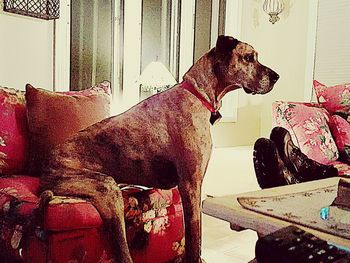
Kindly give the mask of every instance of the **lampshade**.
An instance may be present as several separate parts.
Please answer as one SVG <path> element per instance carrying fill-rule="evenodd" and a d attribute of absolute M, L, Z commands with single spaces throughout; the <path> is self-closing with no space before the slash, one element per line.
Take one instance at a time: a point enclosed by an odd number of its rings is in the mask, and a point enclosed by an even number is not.
<path fill-rule="evenodd" d="M 276 22 L 280 19 L 278 16 L 284 9 L 284 4 L 283 0 L 265 0 L 263 4 L 263 10 L 270 16 L 269 21 L 273 24 Z"/>
<path fill-rule="evenodd" d="M 141 87 L 141 91 L 146 92 L 152 91 L 154 93 L 165 90 L 166 89 L 176 84 L 177 83 L 175 79 L 169 71 L 161 62 L 157 61 L 149 63 L 142 73 L 140 77 L 139 82 Z"/>

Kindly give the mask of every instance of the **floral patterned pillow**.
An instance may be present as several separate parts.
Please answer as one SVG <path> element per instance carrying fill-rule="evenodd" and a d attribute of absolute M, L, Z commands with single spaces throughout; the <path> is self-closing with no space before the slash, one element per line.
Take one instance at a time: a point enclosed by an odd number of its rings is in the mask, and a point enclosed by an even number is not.
<path fill-rule="evenodd" d="M 0 87 L 0 174 L 13 174 L 22 172 L 24 167 L 27 154 L 27 150 L 28 132 L 26 116 L 26 106 L 25 102 L 24 91 L 20 91 L 8 88 Z"/>
<path fill-rule="evenodd" d="M 337 115 L 333 115 L 330 119 L 329 125 L 337 146 L 340 156 L 341 160 L 347 163 L 350 163 L 350 124 L 346 120 L 341 117 Z"/>
<path fill-rule="evenodd" d="M 327 122 L 329 120 L 329 116 L 326 110 L 318 107 L 314 107 L 310 104 L 287 102 L 274 102 L 275 121 L 275 125 L 284 127 L 290 132 L 294 142 L 298 145 L 302 152 L 312 159 L 324 164 L 327 164 L 338 159 L 339 153 L 335 142 L 333 138 Z"/>
<path fill-rule="evenodd" d="M 313 84 L 317 99 L 320 104 L 327 110 L 332 114 L 337 114 L 341 115 L 347 119 L 350 115 L 350 83 L 332 86 L 326 86 L 322 84 L 315 80 L 314 80 Z"/>

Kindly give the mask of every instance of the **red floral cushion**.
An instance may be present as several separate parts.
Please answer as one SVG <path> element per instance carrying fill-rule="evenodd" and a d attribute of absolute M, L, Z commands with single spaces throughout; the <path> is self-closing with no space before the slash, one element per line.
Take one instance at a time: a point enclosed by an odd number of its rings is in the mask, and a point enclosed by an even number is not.
<path fill-rule="evenodd" d="M 313 83 L 318 102 L 330 113 L 333 114 L 337 113 L 342 115 L 348 117 L 350 113 L 350 83 L 332 86 L 327 86 L 318 82 L 315 79 Z"/>
<path fill-rule="evenodd" d="M 24 167 L 27 154 L 28 128 L 27 129 L 26 113 L 24 93 L 23 91 L 18 91 L 14 89 L 2 88 L 0 86 L 0 174 L 14 174 L 23 172 Z"/>
<path fill-rule="evenodd" d="M 309 104 L 289 102 L 275 102 L 273 106 L 275 125 L 284 127 L 289 131 L 296 145 L 298 145 L 302 152 L 312 159 L 324 164 L 327 164 L 338 159 L 339 155 L 337 147 L 331 133 L 327 122 L 329 118 L 329 114 L 324 109 L 317 107 L 313 107 Z"/>
<path fill-rule="evenodd" d="M 349 123 L 343 118 L 337 115 L 332 115 L 334 116 L 331 116 L 329 124 L 333 137 L 335 140 L 338 150 L 340 154 L 340 158 L 345 162 L 350 163 L 350 123 Z"/>
<path fill-rule="evenodd" d="M 59 93 L 48 91 L 43 89 L 35 88 L 28 84 L 26 88 L 27 115 L 30 135 L 30 145 L 29 172 L 32 174 L 40 174 L 40 167 L 43 160 L 50 150 L 55 146 L 61 143 L 80 130 L 85 128 L 110 116 L 110 106 L 111 100 L 109 82 L 104 82 L 89 89 L 81 91 Z"/>

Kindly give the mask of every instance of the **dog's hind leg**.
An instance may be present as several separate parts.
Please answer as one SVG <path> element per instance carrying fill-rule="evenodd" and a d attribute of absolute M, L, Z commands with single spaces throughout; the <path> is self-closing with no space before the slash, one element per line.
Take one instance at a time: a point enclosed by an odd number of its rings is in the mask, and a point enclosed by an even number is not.
<path fill-rule="evenodd" d="M 52 190 L 55 195 L 75 196 L 88 199 L 96 208 L 100 214 L 104 222 L 105 228 L 110 240 L 112 241 L 115 258 L 116 263 L 132 263 L 132 261 L 126 239 L 124 215 L 124 205 L 121 191 L 114 179 L 111 177 L 102 175 L 92 178 L 85 177 L 80 176 L 72 178 L 64 178 L 63 180 L 59 180 Z"/>

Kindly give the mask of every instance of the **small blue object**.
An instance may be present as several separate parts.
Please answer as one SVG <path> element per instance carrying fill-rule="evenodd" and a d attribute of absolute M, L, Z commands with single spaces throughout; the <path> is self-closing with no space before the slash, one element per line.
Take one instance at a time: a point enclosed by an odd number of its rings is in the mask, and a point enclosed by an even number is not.
<path fill-rule="evenodd" d="M 350 247 L 346 247 L 334 244 L 330 243 L 327 243 L 334 246 L 341 250 L 346 251 L 344 252 L 350 253 Z"/>
<path fill-rule="evenodd" d="M 329 219 L 329 207 L 323 207 L 322 209 L 321 207 L 320 213 L 321 219 L 325 220 Z"/>

